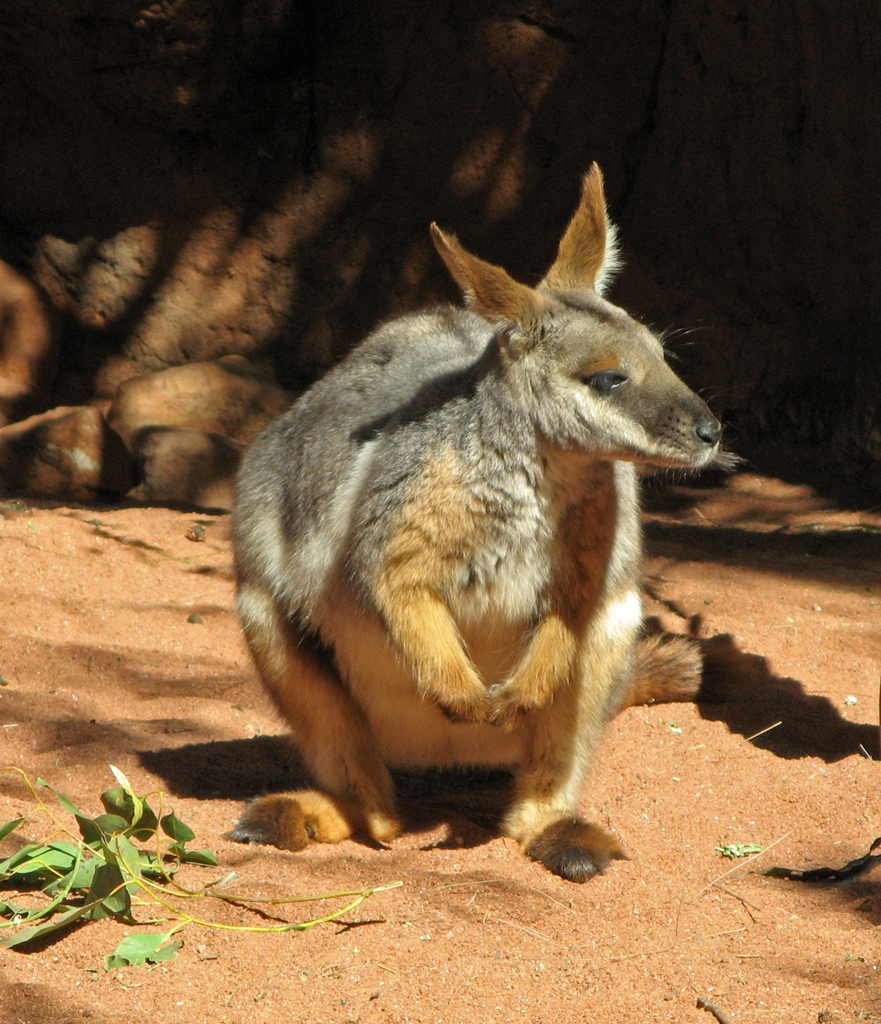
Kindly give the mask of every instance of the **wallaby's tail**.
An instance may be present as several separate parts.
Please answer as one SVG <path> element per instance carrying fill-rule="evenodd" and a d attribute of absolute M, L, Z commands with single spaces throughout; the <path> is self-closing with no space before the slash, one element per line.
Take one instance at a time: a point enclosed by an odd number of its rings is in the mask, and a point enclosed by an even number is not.
<path fill-rule="evenodd" d="M 638 645 L 633 680 L 619 707 L 618 712 L 630 706 L 669 702 L 690 702 L 696 699 L 702 683 L 703 659 L 699 642 L 689 637 L 671 634 L 658 634 L 641 639 Z"/>

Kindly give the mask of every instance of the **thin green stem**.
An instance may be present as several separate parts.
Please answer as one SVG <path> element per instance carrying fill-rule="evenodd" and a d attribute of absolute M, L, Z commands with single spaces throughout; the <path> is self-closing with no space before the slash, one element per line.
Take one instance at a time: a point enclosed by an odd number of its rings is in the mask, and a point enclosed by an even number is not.
<path fill-rule="evenodd" d="M 307 930 L 319 924 L 328 923 L 357 908 L 372 895 L 373 890 L 366 890 L 361 893 L 349 904 L 327 915 L 305 922 L 298 922 L 274 926 L 266 926 L 232 925 L 200 918 L 187 914 L 180 914 L 187 922 L 218 930 L 225 930 L 241 932 L 272 933 Z"/>
<path fill-rule="evenodd" d="M 63 823 L 57 819 L 42 798 L 32 781 L 24 770 L 16 766 L 7 765 L 3 767 L 2 771 L 12 771 L 17 773 L 21 776 L 31 793 L 37 805 L 37 809 L 46 815 L 49 819 L 56 827 L 60 833 L 67 836 L 76 842 L 79 842 L 81 837 L 77 836 L 65 827 Z"/>

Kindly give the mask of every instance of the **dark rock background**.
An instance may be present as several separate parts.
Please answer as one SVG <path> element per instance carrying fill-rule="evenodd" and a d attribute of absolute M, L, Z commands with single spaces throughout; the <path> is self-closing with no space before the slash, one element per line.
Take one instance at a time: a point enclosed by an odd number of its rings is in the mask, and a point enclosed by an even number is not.
<path fill-rule="evenodd" d="M 653 0 L 384 0 L 362 5 L 343 0 L 162 0 L 149 6 L 126 0 L 8 0 L 0 34 L 0 256 L 40 285 L 63 320 L 59 371 L 41 406 L 109 403 L 123 379 L 174 366 L 237 353 L 293 391 L 307 384 L 385 316 L 455 294 L 426 233 L 432 219 L 457 232 L 468 247 L 531 283 L 544 271 L 578 194 L 580 176 L 594 158 L 602 165 L 627 264 L 612 297 L 669 335 L 681 372 L 729 422 L 732 445 L 756 463 L 792 478 L 816 477 L 838 496 L 862 504 L 881 497 L 881 180 L 881 12 L 875 0 Z"/>

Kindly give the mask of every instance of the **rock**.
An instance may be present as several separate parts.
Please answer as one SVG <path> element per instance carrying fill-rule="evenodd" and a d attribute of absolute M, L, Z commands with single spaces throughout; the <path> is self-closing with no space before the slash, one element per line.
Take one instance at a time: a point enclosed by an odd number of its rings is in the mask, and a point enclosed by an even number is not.
<path fill-rule="evenodd" d="M 119 387 L 108 414 L 109 423 L 131 446 L 137 433 L 144 429 L 157 426 L 189 429 L 227 437 L 243 445 L 250 443 L 268 423 L 288 407 L 290 400 L 286 392 L 257 373 L 248 361 L 239 356 L 226 356 L 213 361 L 193 363 L 126 380 Z"/>
<path fill-rule="evenodd" d="M 17 492 L 50 497 L 87 501 L 121 495 L 130 489 L 135 482 L 133 461 L 120 437 L 111 429 L 98 409 L 87 407 L 61 407 L 0 429 L 0 494 Z"/>
<path fill-rule="evenodd" d="M 130 441 L 142 481 L 131 493 L 131 498 L 150 503 L 172 503 L 210 509 L 228 509 L 232 507 L 235 476 L 243 447 L 226 437 L 195 429 L 167 427 L 148 427 L 138 432 Z"/>
<path fill-rule="evenodd" d="M 58 340 L 55 316 L 37 288 L 9 265 L 0 260 L 0 428 L 19 419 L 33 411 L 51 383 L 57 368 Z"/>

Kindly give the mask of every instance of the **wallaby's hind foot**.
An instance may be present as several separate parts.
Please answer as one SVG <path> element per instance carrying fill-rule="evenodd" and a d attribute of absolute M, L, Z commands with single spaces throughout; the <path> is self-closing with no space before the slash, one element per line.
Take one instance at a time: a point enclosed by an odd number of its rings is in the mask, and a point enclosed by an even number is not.
<path fill-rule="evenodd" d="M 337 843 L 357 833 L 362 833 L 383 845 L 395 837 L 401 828 L 395 819 L 376 813 L 366 817 L 354 803 L 316 790 L 301 790 L 287 793 L 273 794 L 256 799 L 249 804 L 234 828 L 225 837 L 238 842 L 273 845 L 281 849 L 296 851 L 302 850 L 312 842 Z"/>
<path fill-rule="evenodd" d="M 239 841 L 269 843 L 285 849 L 301 849 L 313 841 L 334 843 L 357 833 L 384 844 L 398 832 L 392 778 L 378 751 L 365 714 L 344 685 L 325 650 L 317 640 L 290 620 L 264 586 L 240 583 L 238 605 L 246 637 L 268 692 L 297 733 L 301 755 L 318 788 L 265 796 L 252 802 L 229 837 Z"/>
<path fill-rule="evenodd" d="M 583 883 L 603 872 L 612 860 L 629 859 L 616 840 L 598 826 L 577 817 L 559 820 L 549 825 L 526 847 L 525 852 L 529 857 L 540 862 L 553 873 L 569 881 Z"/>

